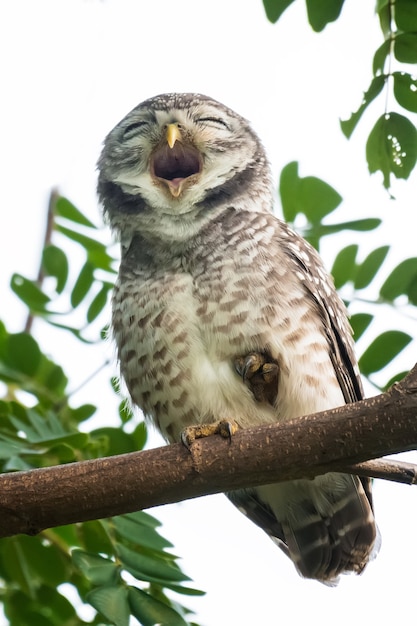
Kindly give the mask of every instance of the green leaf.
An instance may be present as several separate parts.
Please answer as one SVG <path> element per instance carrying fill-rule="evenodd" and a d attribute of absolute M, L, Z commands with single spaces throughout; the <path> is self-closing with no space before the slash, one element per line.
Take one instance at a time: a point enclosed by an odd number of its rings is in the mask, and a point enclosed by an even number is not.
<path fill-rule="evenodd" d="M 2 594 L 5 615 L 8 619 L 7 623 L 11 626 L 66 626 L 72 624 L 80 624 L 79 620 L 74 608 L 68 600 L 61 594 L 57 590 L 45 585 L 40 586 L 32 596 L 27 595 L 18 590 L 13 589 L 11 584 L 6 593 Z"/>
<path fill-rule="evenodd" d="M 417 257 L 412 257 L 403 261 L 396 267 L 387 278 L 380 290 L 380 294 L 383 299 L 392 302 L 398 297 L 402 295 L 406 295 L 412 304 L 417 305 Z"/>
<path fill-rule="evenodd" d="M 26 333 L 19 333 L 15 334 L 10 334 L 8 338 L 6 360 L 7 364 L 16 370 L 28 376 L 34 376 L 36 373 L 40 365 L 42 355 L 38 344 L 32 336 Z"/>
<path fill-rule="evenodd" d="M 118 411 L 120 419 L 122 423 L 122 424 L 126 424 L 128 422 L 134 417 L 134 413 L 131 409 L 127 400 L 122 400 L 119 404 Z"/>
<path fill-rule="evenodd" d="M 334 261 L 331 271 L 334 281 L 336 289 L 338 289 L 348 282 L 354 280 L 356 269 L 356 258 L 358 250 L 358 244 L 352 244 L 341 250 L 337 255 Z"/>
<path fill-rule="evenodd" d="M 139 423 L 133 432 L 132 436 L 135 442 L 137 450 L 142 450 L 146 444 L 148 433 L 146 425 L 144 421 Z"/>
<path fill-rule="evenodd" d="M 138 620 L 142 626 L 153 626 L 157 624 L 163 626 L 188 626 L 188 624 L 174 609 L 163 603 L 149 594 L 131 585 L 128 590 L 129 605 L 132 613 Z"/>
<path fill-rule="evenodd" d="M 42 585 L 37 594 L 40 604 L 44 611 L 48 616 L 48 625 L 60 626 L 66 624 L 75 624 L 79 621 L 75 609 L 68 599 L 51 586 Z M 32 618 L 29 623 L 31 626 L 35 626 L 34 616 L 40 613 L 39 609 L 38 611 L 33 611 Z"/>
<path fill-rule="evenodd" d="M 147 554 L 134 552 L 121 544 L 117 544 L 118 555 L 124 569 L 140 580 L 144 580 L 158 583 L 167 587 L 171 582 L 175 583 L 190 580 L 171 560 L 165 560 L 156 555 L 148 556 Z"/>
<path fill-rule="evenodd" d="M 415 0 L 398 0 L 395 4 L 394 18 L 397 26 L 398 30 L 406 32 L 417 31 L 417 6 Z"/>
<path fill-rule="evenodd" d="M 397 60 L 404 63 L 417 63 L 417 37 L 416 33 L 401 33 L 397 34 L 394 40 L 394 55 Z"/>
<path fill-rule="evenodd" d="M 390 248 L 389 246 L 382 246 L 372 251 L 360 265 L 359 265 L 354 283 L 355 289 L 363 289 L 369 285 L 381 267 L 387 255 Z"/>
<path fill-rule="evenodd" d="M 104 245 L 102 248 L 89 249 L 87 253 L 89 262 L 93 265 L 98 269 L 102 269 L 113 274 L 117 274 L 117 270 L 113 268 L 113 264 L 117 261 L 109 255 Z"/>
<path fill-rule="evenodd" d="M 98 251 L 106 253 L 106 248 L 103 243 L 97 240 L 87 236 L 77 231 L 72 230 L 65 227 L 61 225 L 57 225 L 56 230 L 62 234 L 66 237 L 76 242 L 82 246 L 87 252 Z"/>
<path fill-rule="evenodd" d="M 134 519 L 123 515 L 113 518 L 113 522 L 116 530 L 120 536 L 127 540 L 144 546 L 152 550 L 159 551 L 163 551 L 165 548 L 172 547 L 171 543 L 160 535 L 146 523 L 141 523 L 138 518 Z"/>
<path fill-rule="evenodd" d="M 2 457 L 4 458 L 8 458 L 7 462 L 4 464 L 3 469 L 4 472 L 19 471 L 25 471 L 33 468 L 32 464 L 27 463 L 21 458 L 18 456 L 10 456 L 8 457 Z M 0 446 L 1 449 L 1 443 Z"/>
<path fill-rule="evenodd" d="M 59 324 L 59 323 L 48 320 L 48 322 L 50 325 L 60 329 L 68 331 L 74 335 L 78 340 L 86 344 L 91 344 L 96 342 L 92 340 L 89 340 L 83 336 L 82 331 L 82 330 L 63 324 Z"/>
<path fill-rule="evenodd" d="M 105 282 L 100 290 L 93 299 L 88 308 L 87 313 L 87 322 L 92 323 L 104 309 L 107 303 L 109 291 L 112 286 L 106 283 Z"/>
<path fill-rule="evenodd" d="M 116 626 L 129 626 L 129 622 L 130 610 L 128 602 L 128 592 L 125 586 L 119 585 L 106 585 L 94 589 L 86 595 L 86 600 L 109 621 Z"/>
<path fill-rule="evenodd" d="M 273 23 L 276 23 L 283 13 L 295 0 L 263 0 L 264 7 L 268 20 Z"/>
<path fill-rule="evenodd" d="M 107 427 L 103 427 L 93 430 L 90 434 L 90 436 L 95 439 L 103 439 L 104 443 L 104 451 L 101 456 L 112 456 L 120 454 L 128 453 L 137 451 L 136 444 L 131 434 L 125 433 L 121 428 Z"/>
<path fill-rule="evenodd" d="M 55 209 L 56 215 L 71 221 L 77 224 L 91 228 L 96 229 L 96 226 L 83 214 L 70 202 L 67 198 L 60 196 L 57 200 L 55 204 Z"/>
<path fill-rule="evenodd" d="M 352 328 L 354 340 L 357 341 L 363 334 L 369 326 L 372 321 L 374 316 L 368 313 L 359 313 L 353 314 L 350 318 L 350 323 Z"/>
<path fill-rule="evenodd" d="M 67 581 L 70 574 L 69 559 L 54 545 L 48 545 L 39 537 L 28 537 L 23 535 L 16 538 L 19 543 L 21 554 L 29 565 L 30 570 L 33 581 L 39 581 L 47 585 L 56 586 Z"/>
<path fill-rule="evenodd" d="M 144 525 L 150 528 L 154 528 L 161 527 L 162 523 L 156 518 L 148 513 L 144 511 L 139 511 L 135 512 L 126 514 L 122 517 L 136 523 L 142 526 Z"/>
<path fill-rule="evenodd" d="M 368 376 L 374 372 L 380 371 L 398 355 L 412 340 L 411 336 L 401 331 L 386 331 L 376 338 L 365 351 L 359 360 L 359 368 L 363 375 Z"/>
<path fill-rule="evenodd" d="M 368 231 L 376 229 L 381 224 L 381 220 L 378 218 L 366 218 L 368 219 L 358 220 L 336 224 L 316 224 L 302 229 L 303 236 L 311 243 L 318 240 L 324 236 L 342 232 L 346 230 L 361 231 Z"/>
<path fill-rule="evenodd" d="M 87 261 L 82 268 L 71 293 L 71 304 L 74 308 L 78 306 L 86 296 L 94 282 L 94 267 L 91 263 Z"/>
<path fill-rule="evenodd" d="M 410 74 L 403 72 L 394 72 L 393 75 L 394 81 L 394 85 L 393 89 L 395 98 L 400 105 L 409 111 L 416 113 L 417 111 L 417 79 L 413 78 Z"/>
<path fill-rule="evenodd" d="M 340 121 L 341 130 L 348 139 L 350 138 L 364 112 L 369 105 L 379 94 L 383 88 L 387 77 L 381 74 L 373 79 L 368 89 L 364 94 L 362 103 L 357 111 L 351 114 L 351 117 L 347 120 Z"/>
<path fill-rule="evenodd" d="M 301 178 L 299 193 L 300 211 L 304 213 L 311 223 L 319 223 L 324 217 L 332 212 L 338 207 L 342 200 L 340 194 L 332 187 L 321 179 L 312 176 Z"/>
<path fill-rule="evenodd" d="M 45 358 L 42 361 L 42 367 L 39 373 L 38 379 L 43 382 L 44 386 L 49 390 L 53 390 L 57 393 L 62 394 L 66 387 L 68 380 L 62 368 L 54 363 Z"/>
<path fill-rule="evenodd" d="M 22 447 L 21 443 L 17 443 L 6 439 L 4 440 L 0 440 L 0 460 L 6 460 L 13 457 L 13 456 L 23 454 L 28 449 Z"/>
<path fill-rule="evenodd" d="M 119 568 L 114 561 L 107 559 L 96 554 L 91 553 L 78 549 L 74 549 L 72 552 L 72 558 L 75 565 L 94 585 L 115 585 L 119 579 Z"/>
<path fill-rule="evenodd" d="M 4 568 L 8 579 L 11 580 L 22 589 L 27 596 L 34 596 L 35 593 L 36 583 L 31 571 L 30 564 L 27 560 L 24 550 L 23 550 L 18 537 L 7 538 L 2 540 L 3 542 L 1 554 Z"/>
<path fill-rule="evenodd" d="M 42 259 L 42 263 L 47 275 L 55 277 L 57 281 L 56 288 L 57 293 L 62 293 L 65 287 L 67 281 L 69 268 L 68 267 L 68 261 L 66 256 L 62 249 L 52 245 L 50 245 L 43 249 Z"/>
<path fill-rule="evenodd" d="M 392 20 L 392 13 L 390 4 L 390 0 L 377 0 L 376 7 L 376 12 L 378 16 L 381 28 L 383 34 L 385 39 L 390 39 L 392 35 L 392 28 L 391 24 Z"/>
<path fill-rule="evenodd" d="M 375 77 L 383 73 L 386 59 L 390 52 L 391 46 L 391 39 L 387 39 L 377 50 L 374 55 L 373 62 L 373 73 Z"/>
<path fill-rule="evenodd" d="M 342 199 L 338 192 L 325 182 L 317 178 L 312 176 L 300 178 L 298 174 L 298 162 L 291 162 L 284 167 L 281 173 L 279 189 L 280 193 L 284 217 L 287 222 L 292 223 L 298 213 L 303 213 L 312 224 L 320 223 L 322 218 L 332 212 L 340 203 Z"/>
<path fill-rule="evenodd" d="M 44 416 L 39 414 L 35 409 L 27 409 L 26 414 L 28 423 L 21 418 L 11 416 L 10 421 L 15 427 L 17 431 L 21 431 L 25 433 L 28 442 L 32 444 L 56 445 L 60 444 L 64 444 L 78 449 L 82 448 L 87 444 L 89 437 L 86 433 L 78 432 L 69 432 L 64 427 L 55 413 L 51 412 Z"/>
<path fill-rule="evenodd" d="M 46 305 L 51 301 L 50 297 L 41 290 L 34 281 L 32 281 L 19 274 L 16 273 L 12 275 L 11 282 L 11 289 L 26 305 L 30 309 L 37 312 L 45 312 Z"/>
<path fill-rule="evenodd" d="M 107 531 L 108 525 L 106 521 L 102 520 L 92 520 L 77 525 L 77 534 L 83 547 L 87 553 L 92 553 L 96 555 L 99 553 L 110 555 L 114 555 L 114 550 L 111 539 Z"/>
<path fill-rule="evenodd" d="M 85 404 L 75 409 L 69 407 L 70 416 L 71 414 L 71 419 L 77 423 L 80 423 L 88 419 L 97 411 L 97 407 L 91 404 Z"/>
<path fill-rule="evenodd" d="M 336 20 L 339 16 L 345 0 L 328 0 L 324 1 L 310 0 L 306 0 L 307 11 L 309 22 L 315 32 L 319 32 L 323 30 L 327 24 Z"/>
<path fill-rule="evenodd" d="M 380 226 L 382 220 L 378 218 L 364 218 L 366 219 L 355 220 L 341 223 L 337 224 L 325 225 L 320 225 L 323 229 L 323 234 L 332 234 L 341 232 L 345 230 L 349 230 L 358 231 L 364 232 L 373 230 Z"/>
<path fill-rule="evenodd" d="M 390 379 L 384 386 L 384 390 L 388 390 L 393 384 L 402 380 L 409 373 L 408 369 L 407 371 L 403 371 L 398 373 L 392 377 Z"/>
<path fill-rule="evenodd" d="M 288 223 L 293 223 L 298 212 L 298 192 L 300 181 L 298 174 L 298 162 L 290 162 L 282 169 L 279 184 L 279 190 L 284 218 Z"/>
<path fill-rule="evenodd" d="M 370 174 L 380 170 L 383 174 L 384 186 L 388 189 L 390 185 L 390 175 L 394 174 L 397 178 L 407 178 L 417 162 L 417 131 L 413 124 L 405 117 L 396 113 L 390 113 L 379 118 L 369 136 L 366 146 L 366 153 Z"/>
<path fill-rule="evenodd" d="M 186 587 L 179 585 L 172 584 L 170 583 L 168 588 L 171 590 L 175 591 L 175 592 L 183 595 L 194 596 L 202 596 L 206 594 L 206 592 L 201 590 L 189 587 Z"/>

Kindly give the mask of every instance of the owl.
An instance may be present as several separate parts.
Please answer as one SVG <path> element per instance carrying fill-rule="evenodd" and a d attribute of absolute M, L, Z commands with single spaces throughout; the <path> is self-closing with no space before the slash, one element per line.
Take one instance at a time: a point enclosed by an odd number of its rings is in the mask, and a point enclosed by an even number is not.
<path fill-rule="evenodd" d="M 316 251 L 273 213 L 273 186 L 264 147 L 247 121 L 226 106 L 204 95 L 174 92 L 154 97 L 136 106 L 107 136 L 98 164 L 98 193 L 106 217 L 121 243 L 121 264 L 112 302 L 112 326 L 122 376 L 133 402 L 169 442 L 188 441 L 212 430 L 230 434 L 235 429 L 284 421 L 362 399 L 363 393 L 346 312 Z M 341 473 L 329 473 L 311 480 L 302 479 L 229 492 L 227 497 L 268 535 L 290 557 L 301 576 L 335 585 L 341 573 L 361 572 L 377 549 L 377 530 L 374 518 L 369 480 Z"/>

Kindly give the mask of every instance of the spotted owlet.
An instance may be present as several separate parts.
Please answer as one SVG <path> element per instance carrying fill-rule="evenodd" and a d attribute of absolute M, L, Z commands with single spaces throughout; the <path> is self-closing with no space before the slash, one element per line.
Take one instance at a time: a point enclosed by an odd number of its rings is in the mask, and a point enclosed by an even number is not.
<path fill-rule="evenodd" d="M 362 393 L 346 312 L 319 257 L 309 244 L 273 215 L 273 196 L 269 167 L 262 145 L 245 119 L 211 98 L 196 94 L 165 94 L 149 99 L 132 110 L 107 136 L 99 162 L 98 193 L 111 226 L 120 238 L 122 254 L 119 276 L 114 292 L 112 324 L 122 373 L 132 400 L 170 442 L 180 441 L 183 429 L 196 424 L 235 422 L 241 428 L 287 420 L 358 400 Z M 361 572 L 374 552 L 377 532 L 372 509 L 369 480 L 339 473 L 332 473 L 309 480 L 299 480 L 231 492 L 228 498 L 286 552 L 302 576 L 333 584 L 341 572 Z"/>

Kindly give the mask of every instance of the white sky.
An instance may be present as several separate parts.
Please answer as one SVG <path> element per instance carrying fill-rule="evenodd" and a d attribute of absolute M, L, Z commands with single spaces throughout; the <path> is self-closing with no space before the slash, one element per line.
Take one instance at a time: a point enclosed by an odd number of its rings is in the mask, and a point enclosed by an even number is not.
<path fill-rule="evenodd" d="M 49 191 L 55 185 L 96 222 L 99 218 L 95 189 L 95 165 L 103 137 L 135 104 L 157 93 L 172 91 L 198 91 L 220 100 L 251 120 L 269 152 L 275 179 L 286 162 L 299 159 L 301 175 L 319 175 L 335 187 L 346 200 L 337 220 L 374 216 L 384 217 L 385 225 L 377 234 L 343 238 L 341 246 L 356 240 L 364 245 L 363 255 L 377 245 L 392 245 L 391 262 L 414 255 L 416 178 L 394 186 L 395 203 L 383 192 L 380 176 L 368 177 L 364 155 L 364 141 L 371 122 L 384 111 L 381 98 L 348 143 L 339 131 L 338 120 L 357 108 L 370 79 L 372 53 L 382 41 L 371 2 L 347 2 L 342 19 L 317 36 L 307 27 L 303 3 L 299 0 L 275 27 L 267 21 L 260 1 L 133 0 L 9 0 L 0 4 L 0 40 L 2 97 L 0 114 L 2 191 L 0 263 L 1 315 L 12 331 L 20 331 L 25 313 L 7 286 L 13 271 L 35 277 Z M 196 610 L 196 620 L 204 626 L 242 626 L 307 623 L 311 626 L 400 623 L 405 625 L 415 620 L 416 492 L 408 487 L 377 482 L 375 486 L 375 508 L 384 543 L 378 558 L 361 577 L 345 577 L 337 589 L 300 579 L 293 567 L 269 539 L 220 496 L 164 507 L 152 512 L 164 522 L 163 532 L 175 545 L 175 552 L 183 557 L 183 568 L 194 579 L 193 585 L 209 592 L 204 598 L 183 601 Z M 75 387 L 100 363 L 110 347 L 104 345 L 86 359 L 76 341 L 54 334 L 39 323 L 37 336 L 43 348 L 65 365 Z M 74 405 L 93 398 L 101 407 L 100 420 L 109 421 L 116 404 L 108 389 L 109 372 L 74 399 Z M 414 364 L 412 351 L 405 354 L 404 369 Z M 405 225 L 405 233 L 398 234 L 397 223 Z"/>

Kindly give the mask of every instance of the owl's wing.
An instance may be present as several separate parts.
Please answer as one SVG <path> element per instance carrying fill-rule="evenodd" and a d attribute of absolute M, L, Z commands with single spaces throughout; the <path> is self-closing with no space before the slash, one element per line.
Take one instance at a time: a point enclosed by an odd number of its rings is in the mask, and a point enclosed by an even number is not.
<path fill-rule="evenodd" d="M 254 523 L 267 533 L 288 557 L 291 557 L 286 543 L 282 526 L 267 503 L 263 501 L 258 497 L 255 489 L 242 489 L 226 493 L 228 498 L 238 509 L 242 513 L 250 519 Z"/>
<path fill-rule="evenodd" d="M 316 250 L 307 242 L 289 228 L 286 224 L 282 223 L 281 228 L 287 239 L 284 249 L 294 267 L 294 271 L 303 283 L 309 297 L 314 300 L 323 324 L 323 331 L 327 337 L 329 346 L 329 354 L 338 381 L 346 403 L 354 402 L 363 399 L 363 389 L 355 355 L 351 329 L 348 319 L 347 311 L 344 304 L 337 294 L 332 279 L 324 268 L 322 261 Z"/>
<path fill-rule="evenodd" d="M 351 328 L 348 319 L 348 315 L 344 304 L 337 294 L 331 277 L 325 270 L 321 259 L 315 249 L 302 238 L 291 230 L 284 222 L 281 228 L 291 236 L 291 245 L 287 247 L 288 256 L 294 265 L 294 269 L 302 279 L 310 297 L 314 300 L 323 323 L 323 330 L 327 337 L 329 348 L 329 355 L 342 393 L 347 404 L 361 400 L 364 396 L 363 387 L 355 354 Z M 361 482 L 372 507 L 371 479 L 364 477 L 360 477 Z"/>
<path fill-rule="evenodd" d="M 341 480 L 334 475 L 336 494 L 339 484 L 348 484 L 344 499 L 334 501 L 332 521 L 322 518 L 308 502 L 300 503 L 300 515 L 295 524 L 284 517 L 281 523 L 272 507 L 272 500 L 268 501 L 265 497 L 266 492 L 256 489 L 240 490 L 226 494 L 232 503 L 252 521 L 262 528 L 286 554 L 292 558 L 303 575 L 311 576 L 315 567 L 321 574 L 316 576 L 331 585 L 337 582 L 337 574 L 346 569 L 361 570 L 365 563 L 355 556 L 357 546 L 364 555 L 368 546 L 372 547 L 375 532 L 373 518 L 366 519 L 366 511 L 372 504 L 370 479 L 352 477 Z M 313 300 L 322 321 L 323 332 L 328 339 L 329 355 L 346 404 L 363 398 L 363 390 L 355 356 L 352 336 L 345 306 L 338 296 L 317 252 L 303 239 L 291 231 L 283 222 L 280 227 L 282 248 L 286 253 L 296 275 L 304 285 L 307 297 Z M 325 481 L 324 497 L 333 500 L 332 489 Z M 316 479 L 317 488 L 321 490 L 321 479 Z"/>

